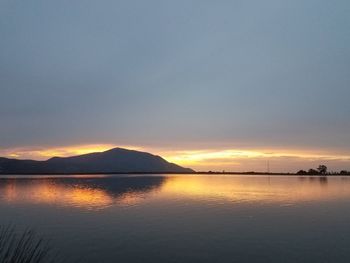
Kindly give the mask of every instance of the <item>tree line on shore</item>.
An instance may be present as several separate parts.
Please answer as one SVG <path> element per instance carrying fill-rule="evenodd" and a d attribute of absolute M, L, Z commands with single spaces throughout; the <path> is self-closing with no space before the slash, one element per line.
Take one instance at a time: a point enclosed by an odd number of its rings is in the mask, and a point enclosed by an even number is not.
<path fill-rule="evenodd" d="M 344 170 L 343 170 L 339 172 L 330 172 L 328 171 L 328 167 L 324 165 L 320 165 L 315 169 L 311 168 L 307 171 L 303 170 L 299 170 L 296 174 L 301 175 L 324 175 L 322 176 L 329 175 L 350 175 L 350 171 Z"/>

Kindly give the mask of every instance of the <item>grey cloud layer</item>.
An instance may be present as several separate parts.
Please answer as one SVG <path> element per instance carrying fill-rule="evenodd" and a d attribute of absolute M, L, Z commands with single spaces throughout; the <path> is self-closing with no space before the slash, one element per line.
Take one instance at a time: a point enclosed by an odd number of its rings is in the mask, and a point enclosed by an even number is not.
<path fill-rule="evenodd" d="M 215 142 L 219 143 L 287 147 L 294 146 L 346 149 L 350 148 L 350 73 L 350 5 L 348 1 L 266 1 L 35 1 L 5 0 L 0 3 L 0 139 L 0 147 L 72 144 L 88 142 L 161 145 Z"/>

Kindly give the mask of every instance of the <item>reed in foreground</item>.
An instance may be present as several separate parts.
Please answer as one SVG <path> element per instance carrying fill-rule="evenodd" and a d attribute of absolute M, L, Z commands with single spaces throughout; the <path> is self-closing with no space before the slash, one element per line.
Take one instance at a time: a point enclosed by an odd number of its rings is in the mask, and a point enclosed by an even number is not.
<path fill-rule="evenodd" d="M 8 226 L 6 227 L 0 226 L 0 263 L 27 263 L 56 262 L 52 255 L 50 246 L 44 240 L 44 239 L 37 236 L 33 230 L 27 229 L 20 233 L 17 232 L 14 226 Z"/>

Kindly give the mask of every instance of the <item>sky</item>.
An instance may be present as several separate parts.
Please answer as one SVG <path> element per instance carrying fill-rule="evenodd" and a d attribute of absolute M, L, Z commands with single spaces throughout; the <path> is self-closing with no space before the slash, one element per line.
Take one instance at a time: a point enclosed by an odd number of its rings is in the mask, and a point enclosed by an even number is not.
<path fill-rule="evenodd" d="M 350 169 L 350 2 L 346 0 L 329 1 L 323 0 L 307 0 L 181 1 L 154 0 L 144 1 L 84 0 L 68 1 L 32 0 L 0 0 L 0 155 L 5 157 L 44 159 L 57 155 L 64 156 L 102 150 L 117 146 L 148 151 L 163 156 L 168 160 L 200 170 L 265 171 L 269 161 L 271 171 L 292 171 L 314 167 L 323 162 L 332 170 Z"/>

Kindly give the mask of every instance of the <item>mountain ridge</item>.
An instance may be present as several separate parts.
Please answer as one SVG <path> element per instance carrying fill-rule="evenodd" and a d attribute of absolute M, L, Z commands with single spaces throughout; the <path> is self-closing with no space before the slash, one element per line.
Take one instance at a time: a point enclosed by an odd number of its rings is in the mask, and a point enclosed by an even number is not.
<path fill-rule="evenodd" d="M 98 152 L 66 157 L 53 157 L 44 161 L 12 159 L 3 157 L 0 157 L 0 174 L 65 174 L 70 173 L 74 174 L 91 173 L 193 173 L 194 171 L 189 168 L 185 168 L 173 163 L 168 162 L 160 156 L 149 153 L 121 148 L 113 148 L 103 152 Z"/>

